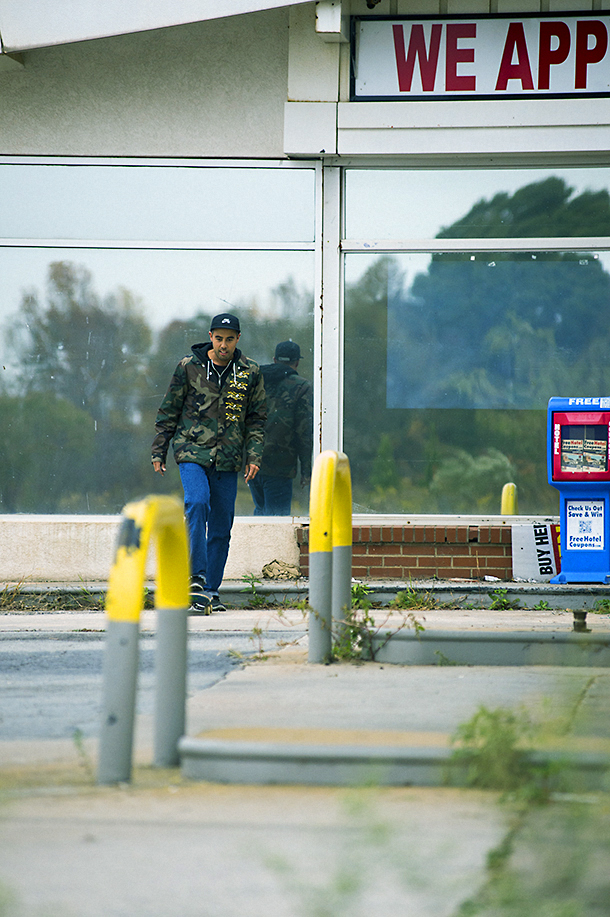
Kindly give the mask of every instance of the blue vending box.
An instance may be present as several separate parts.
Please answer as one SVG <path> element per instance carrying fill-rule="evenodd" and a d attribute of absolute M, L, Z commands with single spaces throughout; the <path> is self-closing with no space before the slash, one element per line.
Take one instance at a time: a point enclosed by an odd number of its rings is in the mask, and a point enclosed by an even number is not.
<path fill-rule="evenodd" d="M 551 583 L 610 583 L 610 464 L 609 459 L 610 397 L 572 398 L 552 397 L 548 403 L 547 452 L 548 482 L 560 492 L 560 528 L 561 572 L 551 579 Z"/>

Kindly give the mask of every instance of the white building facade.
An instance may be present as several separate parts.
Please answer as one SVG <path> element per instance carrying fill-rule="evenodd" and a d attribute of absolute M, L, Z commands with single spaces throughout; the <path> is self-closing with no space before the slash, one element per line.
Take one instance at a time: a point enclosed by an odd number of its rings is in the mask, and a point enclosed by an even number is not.
<path fill-rule="evenodd" d="M 140 3 L 0 0 L 0 184 L 3 202 L 0 258 L 6 281 L 4 327 L 31 286 L 41 306 L 48 264 L 69 262 L 87 270 L 101 297 L 128 289 L 157 335 L 173 321 L 234 308 L 260 328 L 252 357 L 266 361 L 273 357 L 271 337 L 264 350 L 265 330 L 291 333 L 292 307 L 310 330 L 302 369 L 314 382 L 317 450 L 346 448 L 353 465 L 358 512 L 498 512 L 500 482 L 516 477 L 531 513 L 552 511 L 554 496 L 544 482 L 544 406 L 551 395 L 599 395 L 604 385 L 602 333 L 592 332 L 572 351 L 567 310 L 594 286 L 600 329 L 607 321 L 605 280 L 610 228 L 598 211 L 610 186 L 610 66 L 607 48 L 610 4 L 593 0 L 327 0 L 316 3 L 233 0 Z M 519 191 L 542 186 L 564 196 L 540 223 L 518 216 Z M 531 305 L 499 293 L 520 284 L 537 292 Z M 117 499 L 78 507 L 74 511 L 117 512 Z M 18 501 L 2 511 L 37 511 Z M 7 343 L 4 359 L 10 374 L 12 351 Z M 158 401 L 158 387 L 145 396 Z"/>

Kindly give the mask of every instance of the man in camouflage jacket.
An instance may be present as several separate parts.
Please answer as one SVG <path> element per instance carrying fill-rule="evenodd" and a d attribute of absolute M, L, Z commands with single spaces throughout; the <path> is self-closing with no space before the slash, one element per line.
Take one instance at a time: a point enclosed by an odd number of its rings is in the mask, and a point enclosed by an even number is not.
<path fill-rule="evenodd" d="M 301 486 L 308 484 L 311 476 L 313 437 L 313 396 L 311 384 L 297 373 L 301 353 L 299 345 L 292 341 L 278 343 L 275 352 L 274 363 L 261 366 L 267 399 L 267 421 L 265 429 L 265 442 L 260 472 L 256 478 L 249 483 L 255 506 L 254 515 L 290 515 L 293 483 L 300 462 Z"/>
<path fill-rule="evenodd" d="M 196 344 L 177 366 L 156 418 L 156 434 L 152 446 L 153 469 L 163 475 L 169 444 L 173 440 L 174 458 L 178 464 L 184 491 L 190 550 L 192 611 L 208 614 L 212 609 L 222 609 L 218 593 L 227 559 L 237 491 L 237 475 L 245 463 L 245 479 L 248 484 L 256 477 L 262 461 L 266 407 L 263 379 L 259 366 L 243 355 L 236 345 L 241 334 L 238 317 L 224 312 L 211 320 L 210 343 Z"/>

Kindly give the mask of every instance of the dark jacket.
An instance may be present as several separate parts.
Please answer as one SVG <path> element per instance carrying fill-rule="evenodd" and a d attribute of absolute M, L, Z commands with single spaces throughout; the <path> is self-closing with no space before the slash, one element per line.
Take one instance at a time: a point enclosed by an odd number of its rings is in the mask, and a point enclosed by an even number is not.
<path fill-rule="evenodd" d="M 265 441 L 261 473 L 279 477 L 294 478 L 297 472 L 297 460 L 300 461 L 302 478 L 311 477 L 312 450 L 313 446 L 313 393 L 311 383 L 299 376 L 296 370 L 284 364 L 274 363 L 261 366 L 267 400 L 267 423 L 265 429 Z"/>
<path fill-rule="evenodd" d="M 192 462 L 221 471 L 240 471 L 245 463 L 260 465 L 262 456 L 266 413 L 264 387 L 260 367 L 236 349 L 222 385 L 207 356 L 211 343 L 193 345 L 191 355 L 184 357 L 177 366 L 157 415 L 155 427 L 156 433 L 152 446 L 152 461 L 165 462 L 171 439 L 176 463 Z"/>

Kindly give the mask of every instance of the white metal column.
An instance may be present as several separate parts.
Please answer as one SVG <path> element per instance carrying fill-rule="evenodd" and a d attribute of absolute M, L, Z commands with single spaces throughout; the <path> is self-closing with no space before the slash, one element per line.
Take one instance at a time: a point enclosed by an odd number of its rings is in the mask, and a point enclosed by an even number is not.
<path fill-rule="evenodd" d="M 341 263 L 341 210 L 342 204 L 341 169 L 334 166 L 322 166 L 322 235 L 320 300 L 317 314 L 315 355 L 316 383 L 319 387 L 319 396 L 315 403 L 320 405 L 318 442 L 321 451 L 330 450 L 341 451 L 343 438 L 343 332 L 342 295 L 343 285 Z"/>

